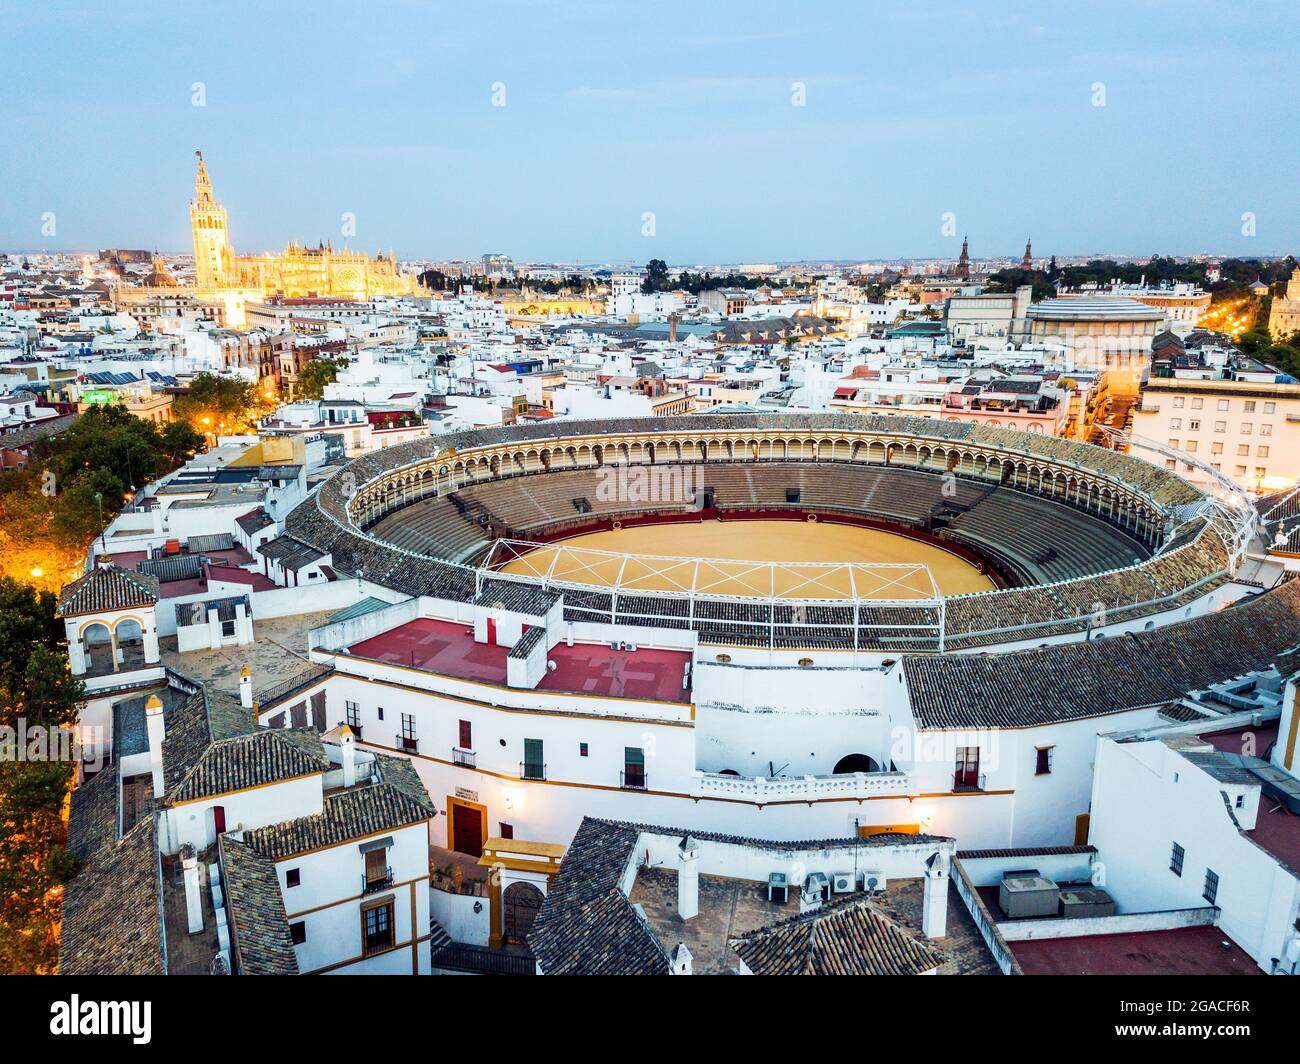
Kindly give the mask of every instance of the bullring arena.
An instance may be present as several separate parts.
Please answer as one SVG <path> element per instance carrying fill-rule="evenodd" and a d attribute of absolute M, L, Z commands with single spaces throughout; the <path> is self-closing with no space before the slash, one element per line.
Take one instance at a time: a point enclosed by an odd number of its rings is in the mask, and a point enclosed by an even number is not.
<path fill-rule="evenodd" d="M 698 415 L 600 424 L 570 422 L 471 432 L 420 441 L 359 459 L 290 518 L 290 533 L 333 556 L 338 566 L 416 593 L 438 592 L 468 600 L 508 583 L 564 594 L 566 619 L 694 630 L 701 642 L 743 646 L 949 651 L 1089 632 L 1095 626 L 1175 614 L 1229 580 L 1241 561 L 1252 518 L 1250 505 L 1227 489 L 1207 496 L 1165 468 L 1114 451 L 1002 428 L 920 419 L 848 415 Z"/>
<path fill-rule="evenodd" d="M 276 547 L 342 608 L 308 635 L 312 671 L 257 697 L 260 720 L 272 727 L 306 721 L 309 706 L 324 724 L 348 723 L 368 747 L 410 758 L 447 817 L 447 849 L 475 855 L 498 828 L 520 839 L 567 843 L 587 815 L 776 839 L 821 839 L 873 833 L 939 833 L 973 847 L 1068 845 L 1085 835 L 1098 733 L 1233 717 L 1229 704 L 1187 695 L 1233 684 L 1277 684 L 1271 665 L 1300 641 L 1300 581 L 1260 583 L 1255 511 L 1240 491 L 1199 466 L 1212 488 L 1201 492 L 1177 474 L 1196 458 L 1156 449 L 1126 453 L 987 425 L 885 416 L 768 413 L 535 423 L 428 437 L 353 460 L 290 513 Z"/>

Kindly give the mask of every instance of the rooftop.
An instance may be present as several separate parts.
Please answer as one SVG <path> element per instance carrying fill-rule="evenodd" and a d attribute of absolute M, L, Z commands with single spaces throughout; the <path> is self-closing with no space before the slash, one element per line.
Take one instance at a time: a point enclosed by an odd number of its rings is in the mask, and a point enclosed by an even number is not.
<path fill-rule="evenodd" d="M 547 655 L 557 666 L 544 675 L 536 690 L 685 703 L 690 701 L 690 688 L 682 688 L 682 680 L 692 656 L 687 652 L 655 649 L 613 650 L 606 644 L 576 644 L 570 647 L 560 642 Z M 346 648 L 353 655 L 470 681 L 505 685 L 509 647 L 474 642 L 473 629 L 463 623 L 419 618 Z"/>
<path fill-rule="evenodd" d="M 1198 926 L 1155 931 L 1059 938 L 1033 939 L 1011 942 L 1010 948 L 1026 974 L 1067 975 L 1254 975 L 1262 973 L 1251 957 L 1215 926 Z"/>

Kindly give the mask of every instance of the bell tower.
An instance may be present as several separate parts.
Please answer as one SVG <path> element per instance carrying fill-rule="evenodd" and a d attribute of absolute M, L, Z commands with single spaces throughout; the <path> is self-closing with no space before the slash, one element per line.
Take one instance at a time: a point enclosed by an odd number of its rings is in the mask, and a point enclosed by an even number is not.
<path fill-rule="evenodd" d="M 196 282 L 198 288 L 222 288 L 234 283 L 233 255 L 229 242 L 226 210 L 214 199 L 210 178 L 206 169 L 201 151 L 196 151 L 198 166 L 195 184 L 195 198 L 191 205 L 191 216 Z"/>

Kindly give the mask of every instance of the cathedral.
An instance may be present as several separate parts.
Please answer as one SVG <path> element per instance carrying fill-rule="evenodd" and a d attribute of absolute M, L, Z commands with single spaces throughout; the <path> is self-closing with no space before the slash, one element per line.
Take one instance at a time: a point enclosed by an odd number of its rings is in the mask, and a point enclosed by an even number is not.
<path fill-rule="evenodd" d="M 230 242 L 226 209 L 216 200 L 201 152 L 197 152 L 198 166 L 191 215 L 197 293 L 222 294 L 234 291 L 254 300 L 275 297 L 327 297 L 363 300 L 377 296 L 399 296 L 421 294 L 417 279 L 400 273 L 394 255 L 373 258 L 346 248 L 336 252 L 328 242 L 313 248 L 291 242 L 281 254 L 258 256 L 237 256 Z"/>
<path fill-rule="evenodd" d="M 157 318 L 195 312 L 216 317 L 223 326 L 240 327 L 246 323 L 245 305 L 275 298 L 326 297 L 362 301 L 377 296 L 402 296 L 427 294 L 414 277 L 400 273 L 393 253 L 373 258 L 346 248 L 336 252 L 328 242 L 311 249 L 292 241 L 282 253 L 259 256 L 237 256 L 230 242 L 226 209 L 216 200 L 201 152 L 197 152 L 198 166 L 191 212 L 195 276 L 194 287 L 179 286 L 158 257 L 143 284 L 115 284 L 113 291 L 115 304 L 147 323 Z"/>

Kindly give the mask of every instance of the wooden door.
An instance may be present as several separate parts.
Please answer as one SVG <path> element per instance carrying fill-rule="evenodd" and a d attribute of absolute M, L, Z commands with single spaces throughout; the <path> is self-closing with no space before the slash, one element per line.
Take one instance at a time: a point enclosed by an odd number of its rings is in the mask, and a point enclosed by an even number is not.
<path fill-rule="evenodd" d="M 482 855 L 482 812 L 476 808 L 456 803 L 452 808 L 453 850 L 478 857 Z"/>

